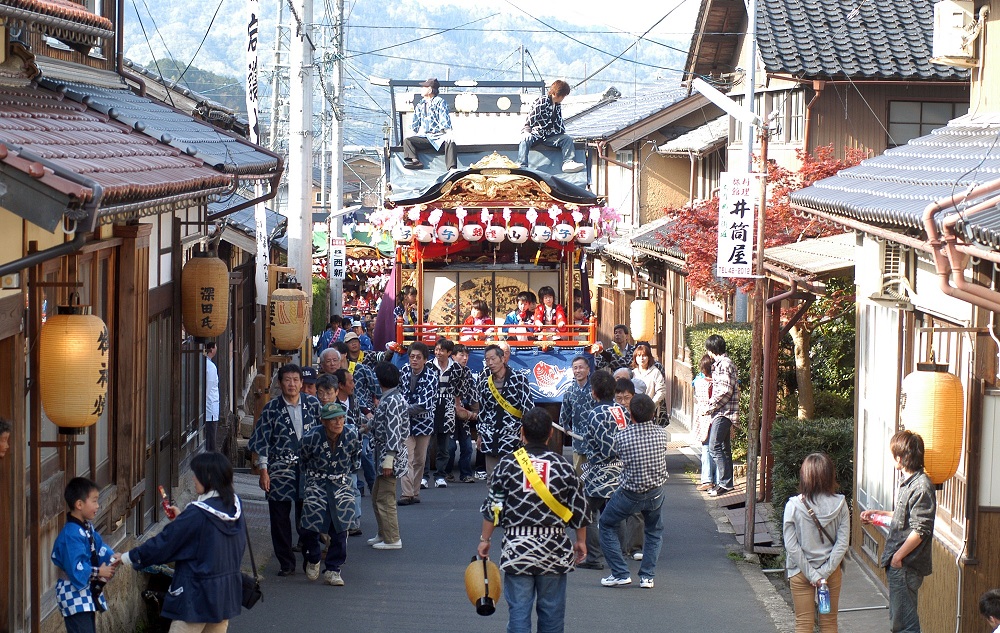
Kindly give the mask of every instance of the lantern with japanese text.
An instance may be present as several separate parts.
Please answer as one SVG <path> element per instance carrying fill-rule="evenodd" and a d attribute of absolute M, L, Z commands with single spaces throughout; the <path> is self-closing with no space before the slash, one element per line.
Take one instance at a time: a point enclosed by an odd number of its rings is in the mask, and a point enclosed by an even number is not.
<path fill-rule="evenodd" d="M 961 379 L 948 372 L 948 365 L 929 363 L 918 363 L 916 371 L 906 376 L 902 381 L 900 417 L 904 428 L 921 436 L 924 443 L 924 468 L 931 481 L 936 485 L 941 485 L 956 473 L 961 457 L 963 434 L 963 405 L 964 397 Z"/>
<path fill-rule="evenodd" d="M 424 224 L 414 227 L 414 236 L 419 242 L 426 243 L 432 242 L 435 238 L 435 232 L 433 227 L 429 225 L 422 225 Z"/>
<path fill-rule="evenodd" d="M 225 263 L 220 259 L 206 252 L 200 252 L 188 260 L 182 271 L 182 303 L 184 328 L 190 334 L 199 339 L 219 337 L 226 329 L 228 324 L 229 298 L 229 272 Z"/>
<path fill-rule="evenodd" d="M 522 244 L 527 241 L 530 233 L 529 228 L 515 224 L 510 226 L 507 230 L 507 239 L 511 242 L 517 244 Z"/>
<path fill-rule="evenodd" d="M 596 230 L 593 226 L 587 225 L 579 227 L 576 231 L 576 240 L 581 244 L 590 244 L 594 242 L 596 238 Z"/>
<path fill-rule="evenodd" d="M 477 224 L 465 224 L 462 228 L 462 236 L 466 241 L 473 242 L 477 242 L 483 239 L 484 235 L 483 227 Z"/>
<path fill-rule="evenodd" d="M 567 243 L 573 240 L 576 231 L 572 225 L 565 223 L 560 223 L 555 226 L 553 230 L 553 236 L 559 243 Z"/>
<path fill-rule="evenodd" d="M 395 242 L 405 244 L 411 242 L 413 235 L 413 228 L 407 225 L 398 225 L 392 229 L 392 237 Z"/>
<path fill-rule="evenodd" d="M 637 299 L 632 302 L 630 308 L 630 325 L 633 338 L 637 341 L 644 341 L 648 342 L 652 341 L 655 336 L 655 304 L 648 299 Z"/>
<path fill-rule="evenodd" d="M 532 241 L 536 243 L 543 244 L 547 243 L 552 238 L 552 229 L 546 225 L 537 224 L 532 227 L 530 236 Z"/>
<path fill-rule="evenodd" d="M 299 288 L 297 284 L 283 283 L 270 295 L 269 306 L 270 336 L 272 344 L 276 350 L 285 351 L 296 351 L 301 347 L 305 339 L 306 329 L 308 322 L 308 305 L 306 293 Z"/>
<path fill-rule="evenodd" d="M 446 244 L 451 244 L 456 242 L 460 235 L 457 227 L 450 225 L 440 225 L 437 230 L 437 239 Z"/>
<path fill-rule="evenodd" d="M 59 306 L 56 316 L 50 316 L 42 326 L 39 340 L 41 404 L 48 418 L 59 427 L 60 434 L 76 434 L 96 423 L 105 411 L 109 376 L 109 334 L 105 323 L 98 317 L 90 314 L 90 306 Z"/>
<path fill-rule="evenodd" d="M 492 243 L 499 243 L 503 241 L 506 236 L 506 229 L 502 226 L 488 226 L 484 232 L 486 240 Z"/>

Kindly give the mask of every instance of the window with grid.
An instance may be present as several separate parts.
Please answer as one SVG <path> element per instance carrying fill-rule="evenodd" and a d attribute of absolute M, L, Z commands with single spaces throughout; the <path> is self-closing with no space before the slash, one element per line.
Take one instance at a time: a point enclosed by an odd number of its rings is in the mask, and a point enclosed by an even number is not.
<path fill-rule="evenodd" d="M 908 101 L 889 101 L 887 147 L 894 147 L 905 144 L 912 139 L 927 135 L 934 130 L 944 126 L 951 120 L 964 115 L 969 112 L 969 102 L 930 102 Z"/>

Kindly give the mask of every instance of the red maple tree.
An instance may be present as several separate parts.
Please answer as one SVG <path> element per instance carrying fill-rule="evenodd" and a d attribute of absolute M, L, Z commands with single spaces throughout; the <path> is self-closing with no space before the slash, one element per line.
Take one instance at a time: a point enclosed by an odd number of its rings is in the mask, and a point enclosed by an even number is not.
<path fill-rule="evenodd" d="M 867 155 L 866 151 L 853 148 L 845 148 L 845 159 L 837 158 L 832 145 L 817 147 L 814 155 L 798 149 L 797 156 L 802 165 L 795 171 L 768 162 L 768 198 L 766 206 L 766 227 L 764 244 L 766 248 L 842 232 L 840 228 L 819 222 L 814 217 L 796 213 L 790 206 L 789 195 L 819 180 L 835 175 L 838 171 L 859 164 Z M 703 291 L 723 302 L 738 288 L 749 292 L 754 284 L 752 279 L 728 279 L 714 277 L 714 267 L 717 260 L 719 199 L 716 195 L 711 198 L 688 206 L 664 209 L 664 215 L 677 221 L 671 223 L 668 230 L 656 237 L 666 246 L 678 249 L 686 255 L 687 283 L 692 292 Z"/>

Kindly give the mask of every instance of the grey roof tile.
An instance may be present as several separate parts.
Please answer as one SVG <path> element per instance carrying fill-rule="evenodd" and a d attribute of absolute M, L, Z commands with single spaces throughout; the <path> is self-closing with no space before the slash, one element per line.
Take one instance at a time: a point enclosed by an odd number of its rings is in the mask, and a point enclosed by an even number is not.
<path fill-rule="evenodd" d="M 968 81 L 969 70 L 930 63 L 933 32 L 933 0 L 908 0 L 904 2 L 874 2 L 850 3 L 839 0 L 763 0 L 758 5 L 758 43 L 761 57 L 768 72 L 786 73 L 806 77 L 864 77 L 888 79 L 926 79 Z"/>
<path fill-rule="evenodd" d="M 927 136 L 914 139 L 906 145 L 895 148 L 792 194 L 790 199 L 794 204 L 893 228 L 922 230 L 922 212 L 929 203 L 950 196 L 960 196 L 972 186 L 1000 179 L 1000 119 L 976 119 L 965 115 Z M 968 240 L 1000 250 L 1000 208 L 971 215 L 956 225 Z M 961 207 L 966 208 L 983 200 L 970 198 Z"/>
<path fill-rule="evenodd" d="M 688 90 L 684 88 L 673 88 L 651 92 L 633 97 L 624 97 L 598 105 L 582 113 L 566 119 L 565 124 L 567 133 L 575 138 L 596 139 L 606 138 L 641 121 L 646 118 L 670 107 L 688 96 Z"/>

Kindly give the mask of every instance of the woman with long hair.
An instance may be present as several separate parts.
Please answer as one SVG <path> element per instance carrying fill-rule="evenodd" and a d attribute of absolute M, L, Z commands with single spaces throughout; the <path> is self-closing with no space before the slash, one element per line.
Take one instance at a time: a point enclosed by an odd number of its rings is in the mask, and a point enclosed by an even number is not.
<path fill-rule="evenodd" d="M 783 522 L 783 533 L 786 552 L 786 570 L 791 589 L 796 620 L 796 633 L 811 633 L 817 616 L 816 593 L 824 580 L 829 589 L 830 599 L 830 613 L 817 614 L 821 633 L 835 633 L 837 629 L 837 615 L 842 576 L 841 566 L 849 546 L 850 530 L 850 512 L 844 496 L 835 492 L 837 488 L 834 464 L 828 455 L 814 452 L 805 458 L 800 470 L 799 495 L 789 499 L 785 507 Z"/>
<path fill-rule="evenodd" d="M 653 419 L 660 420 L 660 411 L 665 405 L 666 386 L 664 375 L 657 365 L 648 342 L 639 342 L 635 346 L 632 356 L 632 365 L 633 379 L 640 379 L 646 386 L 646 393 L 657 406 L 657 416 Z"/>
<path fill-rule="evenodd" d="M 233 484 L 233 470 L 227 458 L 219 452 L 207 452 L 196 455 L 191 462 L 197 499 L 186 506 L 183 512 L 173 506 L 175 517 L 158 535 L 126 553 L 113 558 L 137 569 L 158 564 L 175 563 L 175 573 L 163 603 L 162 616 L 174 621 L 169 630 L 173 633 L 225 633 L 229 620 L 240 613 L 242 606 L 242 579 L 240 567 L 246 544 L 246 529 L 239 498 L 235 494 Z"/>

